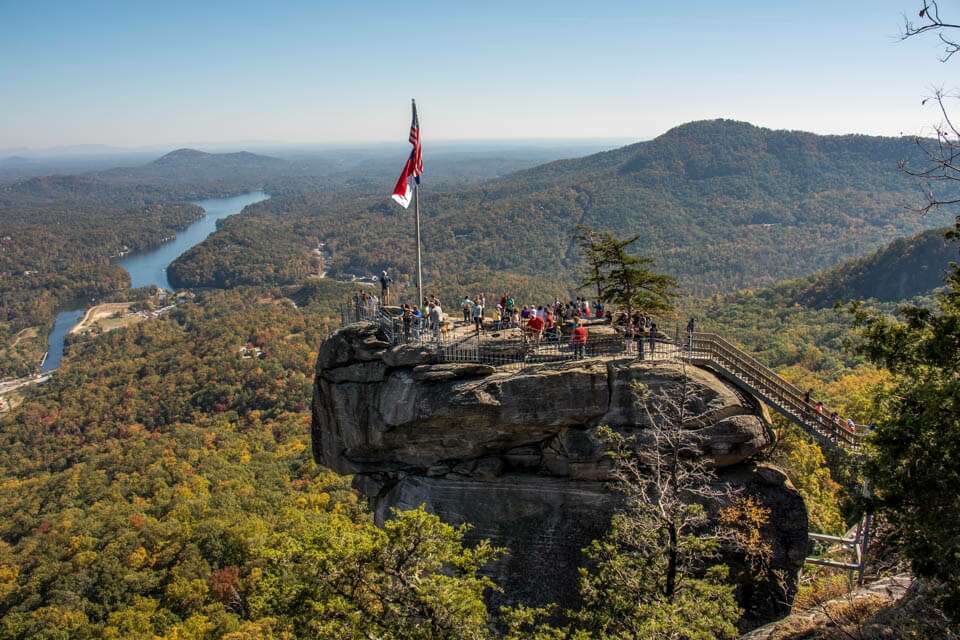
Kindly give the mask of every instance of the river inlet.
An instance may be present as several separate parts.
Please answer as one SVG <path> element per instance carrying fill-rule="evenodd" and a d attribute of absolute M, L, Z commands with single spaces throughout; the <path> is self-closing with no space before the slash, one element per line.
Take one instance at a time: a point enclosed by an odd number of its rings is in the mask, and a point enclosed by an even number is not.
<path fill-rule="evenodd" d="M 197 201 L 193 203 L 204 209 L 205 215 L 178 233 L 174 239 L 151 250 L 131 255 L 121 259 L 119 263 L 130 275 L 132 288 L 147 287 L 152 285 L 172 291 L 167 275 L 167 267 L 182 254 L 205 239 L 216 230 L 217 221 L 238 213 L 246 206 L 268 199 L 269 195 L 261 190 L 225 198 L 214 198 Z M 85 308 L 75 308 L 59 312 L 55 319 L 54 326 L 48 337 L 48 352 L 41 368 L 41 373 L 47 373 L 58 368 L 62 360 L 65 337 L 84 315 Z"/>

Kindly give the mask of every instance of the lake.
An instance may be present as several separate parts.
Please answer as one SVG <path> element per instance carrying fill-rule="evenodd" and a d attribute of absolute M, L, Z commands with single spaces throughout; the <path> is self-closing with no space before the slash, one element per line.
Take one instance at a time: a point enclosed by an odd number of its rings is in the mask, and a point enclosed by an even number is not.
<path fill-rule="evenodd" d="M 172 290 L 166 275 L 169 264 L 189 249 L 207 238 L 216 228 L 217 221 L 240 212 L 245 206 L 268 199 L 269 195 L 261 191 L 257 191 L 230 197 L 200 200 L 193 203 L 203 208 L 206 214 L 177 234 L 176 238 L 151 250 L 131 255 L 120 260 L 119 264 L 129 272 L 131 279 L 131 288 L 154 286 Z M 41 374 L 57 369 L 62 359 L 65 337 L 84 315 L 84 308 L 61 311 L 56 317 L 54 326 L 48 338 L 48 353 L 41 369 Z"/>
<path fill-rule="evenodd" d="M 56 317 L 53 328 L 48 338 L 48 352 L 41 368 L 41 373 L 45 373 L 57 369 L 59 366 L 63 355 L 64 341 L 66 335 L 82 318 L 85 312 L 83 308 L 60 312 Z"/>
<path fill-rule="evenodd" d="M 152 285 L 169 290 L 173 290 L 167 278 L 167 266 L 185 252 L 208 237 L 216 228 L 217 221 L 239 212 L 246 206 L 270 198 L 266 193 L 258 191 L 227 198 L 201 200 L 193 203 L 203 208 L 207 214 L 177 234 L 176 238 L 152 250 L 124 257 L 118 262 L 131 274 L 131 288 L 146 287 Z"/>

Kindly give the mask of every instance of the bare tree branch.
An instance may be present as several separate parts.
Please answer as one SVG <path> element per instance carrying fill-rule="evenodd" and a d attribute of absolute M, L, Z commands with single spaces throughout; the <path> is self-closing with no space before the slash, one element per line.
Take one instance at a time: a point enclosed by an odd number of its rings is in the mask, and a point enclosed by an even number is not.
<path fill-rule="evenodd" d="M 960 43 L 943 33 L 943 30 L 960 29 L 960 24 L 950 23 L 941 18 L 939 6 L 937 0 L 923 0 L 918 16 L 922 22 L 916 23 L 904 15 L 904 27 L 900 38 L 903 40 L 932 31 L 938 31 L 938 37 L 945 46 L 945 53 L 941 59 L 944 63 L 960 50 Z"/>

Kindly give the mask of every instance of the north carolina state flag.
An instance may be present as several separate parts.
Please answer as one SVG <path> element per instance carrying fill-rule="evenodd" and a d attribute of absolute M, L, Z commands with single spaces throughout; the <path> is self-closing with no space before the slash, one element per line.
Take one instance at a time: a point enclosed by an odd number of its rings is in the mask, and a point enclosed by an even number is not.
<path fill-rule="evenodd" d="M 413 194 L 413 186 L 410 178 L 419 186 L 423 169 L 422 158 L 422 152 L 418 119 L 415 101 L 412 101 L 412 122 L 408 141 L 414 146 L 393 191 L 392 198 L 404 208 L 408 208 Z"/>

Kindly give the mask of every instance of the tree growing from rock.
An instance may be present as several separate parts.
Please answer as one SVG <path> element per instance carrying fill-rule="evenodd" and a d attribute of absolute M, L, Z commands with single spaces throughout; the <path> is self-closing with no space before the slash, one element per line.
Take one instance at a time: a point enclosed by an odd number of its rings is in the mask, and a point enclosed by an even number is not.
<path fill-rule="evenodd" d="M 728 571 L 717 562 L 721 546 L 728 533 L 713 525 L 704 503 L 729 502 L 734 498 L 727 489 L 718 488 L 713 470 L 703 455 L 703 440 L 696 430 L 685 428 L 687 393 L 683 386 L 677 396 L 653 400 L 645 388 L 637 384 L 635 388 L 644 407 L 648 426 L 639 437 L 626 437 L 610 429 L 602 430 L 613 461 L 616 488 L 625 496 L 625 509 L 614 516 L 609 533 L 585 550 L 594 571 L 582 571 L 581 586 L 584 606 L 578 617 L 581 625 L 603 637 L 688 637 L 694 633 L 704 637 L 734 637 L 740 612 L 736 604 L 732 586 L 724 582 Z"/>
<path fill-rule="evenodd" d="M 580 225 L 577 240 L 588 265 L 587 274 L 581 284 L 581 288 L 596 287 L 598 298 L 602 302 L 615 304 L 631 315 L 636 310 L 648 313 L 658 313 L 672 310 L 676 292 L 677 282 L 673 277 L 657 273 L 650 268 L 655 262 L 649 258 L 632 254 L 630 248 L 641 236 L 637 236 L 621 239 L 606 231 L 596 231 Z"/>
<path fill-rule="evenodd" d="M 598 232 L 583 225 L 576 225 L 577 233 L 575 239 L 579 246 L 582 254 L 587 263 L 587 275 L 580 288 L 596 287 L 596 296 L 598 300 L 603 300 L 604 288 L 603 290 L 604 281 L 601 277 L 607 266 L 607 257 L 603 250 L 608 240 L 613 239 L 610 233 Z"/>
<path fill-rule="evenodd" d="M 624 509 L 614 516 L 608 533 L 584 550 L 592 570 L 581 569 L 582 609 L 570 613 L 572 628 L 592 638 L 664 639 L 673 638 L 732 638 L 738 635 L 736 624 L 742 612 L 736 603 L 733 585 L 727 581 L 728 570 L 720 561 L 721 550 L 734 548 L 755 561 L 760 572 L 772 553 L 758 532 L 769 512 L 719 482 L 704 451 L 705 440 L 699 419 L 687 412 L 692 400 L 685 384 L 675 394 L 655 399 L 643 385 L 633 386 L 645 411 L 647 428 L 637 436 L 625 436 L 605 427 L 601 431 L 613 463 L 614 486 L 624 495 Z M 709 509 L 724 504 L 717 514 Z"/>

